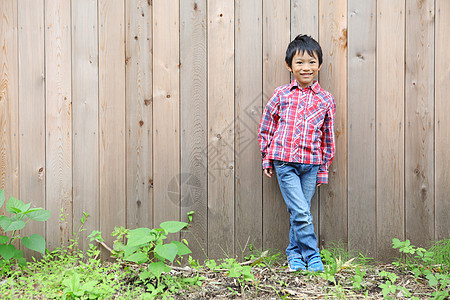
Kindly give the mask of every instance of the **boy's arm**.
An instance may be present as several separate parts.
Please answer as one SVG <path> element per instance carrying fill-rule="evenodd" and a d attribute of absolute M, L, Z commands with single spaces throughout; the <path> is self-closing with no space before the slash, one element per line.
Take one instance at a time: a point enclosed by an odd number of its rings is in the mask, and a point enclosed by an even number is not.
<path fill-rule="evenodd" d="M 325 117 L 324 123 L 322 129 L 323 134 L 321 146 L 322 150 L 322 164 L 319 168 L 317 179 L 318 184 L 328 184 L 328 171 L 335 154 L 335 143 L 334 128 L 335 112 L 336 108 L 334 99 L 332 97 L 332 104 Z"/>
<path fill-rule="evenodd" d="M 272 168 L 273 170 L 273 164 L 272 160 L 265 158 L 267 154 L 268 148 L 272 140 L 274 134 L 277 128 L 279 117 L 279 97 L 276 89 L 274 93 L 269 100 L 263 112 L 258 132 L 259 132 L 259 143 L 263 161 L 262 165 L 263 169 Z"/>

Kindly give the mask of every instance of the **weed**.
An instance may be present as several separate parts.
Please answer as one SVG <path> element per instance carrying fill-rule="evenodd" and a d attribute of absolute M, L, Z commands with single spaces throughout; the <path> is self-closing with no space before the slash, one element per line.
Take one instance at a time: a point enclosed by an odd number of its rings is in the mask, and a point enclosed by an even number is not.
<path fill-rule="evenodd" d="M 355 269 L 355 274 L 351 279 L 353 282 L 353 289 L 358 290 L 365 289 L 364 281 L 364 277 L 366 273 L 366 271 L 365 270 L 361 270 L 359 266 L 358 265 Z"/>
<path fill-rule="evenodd" d="M 12 216 L 8 217 L 7 215 L 0 215 L 0 225 L 5 233 L 11 232 L 11 235 L 0 235 L 0 254 L 1 258 L 0 263 L 0 267 L 8 269 L 10 264 L 17 261 L 21 266 L 25 266 L 26 262 L 22 251 L 14 246 L 13 242 L 17 240 L 21 240 L 24 246 L 34 251 L 44 254 L 46 246 L 45 240 L 41 235 L 33 234 L 28 237 L 22 237 L 18 234 L 19 230 L 23 229 L 29 221 L 34 220 L 40 222 L 44 222 L 50 218 L 50 211 L 39 208 L 31 208 L 31 203 L 26 204 L 16 198 L 12 197 L 5 203 L 5 196 L 3 188 L 0 192 L 0 209 L 5 204 L 6 211 Z"/>

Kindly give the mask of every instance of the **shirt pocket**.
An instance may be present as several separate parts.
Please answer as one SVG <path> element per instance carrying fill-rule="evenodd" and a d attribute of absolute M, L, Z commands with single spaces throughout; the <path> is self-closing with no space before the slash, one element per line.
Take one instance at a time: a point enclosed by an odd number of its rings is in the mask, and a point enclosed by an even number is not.
<path fill-rule="evenodd" d="M 325 116 L 327 112 L 327 107 L 326 103 L 322 102 L 318 102 L 313 105 L 309 106 L 306 113 L 306 118 L 307 122 L 311 124 L 315 127 L 321 127 L 325 118 Z"/>

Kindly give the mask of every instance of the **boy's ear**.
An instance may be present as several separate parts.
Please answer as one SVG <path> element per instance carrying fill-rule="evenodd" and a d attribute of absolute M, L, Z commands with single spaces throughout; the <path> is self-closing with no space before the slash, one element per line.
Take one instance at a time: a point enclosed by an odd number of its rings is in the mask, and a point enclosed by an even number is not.
<path fill-rule="evenodd" d="M 287 62 L 286 61 L 286 66 L 290 73 L 291 71 L 292 73 L 292 68 L 289 66 Z"/>
<path fill-rule="evenodd" d="M 323 64 L 323 62 L 320 66 L 319 64 L 318 70 L 319 72 L 321 68 Z"/>

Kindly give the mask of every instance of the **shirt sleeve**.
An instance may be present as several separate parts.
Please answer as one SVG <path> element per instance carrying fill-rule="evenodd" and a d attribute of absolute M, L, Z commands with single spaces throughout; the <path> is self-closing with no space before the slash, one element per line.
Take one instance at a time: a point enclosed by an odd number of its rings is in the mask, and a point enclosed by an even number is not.
<path fill-rule="evenodd" d="M 266 159 L 269 147 L 274 135 L 278 125 L 279 115 L 279 96 L 277 90 L 275 90 L 274 94 L 269 100 L 263 112 L 261 120 L 259 127 L 259 143 L 263 161 L 262 165 L 263 169 L 269 168 L 273 168 L 273 163 L 271 159 Z"/>
<path fill-rule="evenodd" d="M 328 176 L 329 168 L 333 159 L 335 155 L 335 142 L 334 127 L 336 106 L 334 99 L 331 95 L 332 104 L 328 110 L 322 127 L 322 139 L 321 143 L 322 157 L 322 163 L 319 168 L 317 179 L 317 183 L 326 184 L 328 183 Z"/>

